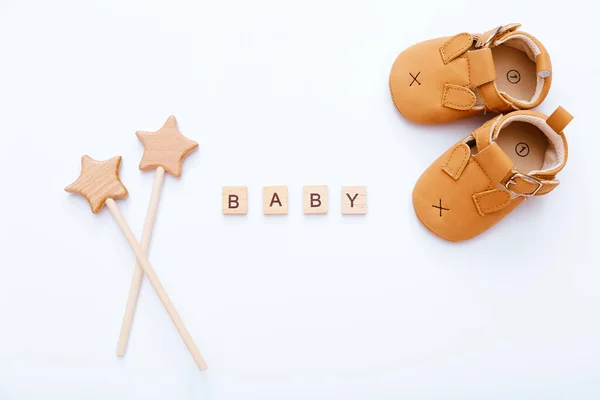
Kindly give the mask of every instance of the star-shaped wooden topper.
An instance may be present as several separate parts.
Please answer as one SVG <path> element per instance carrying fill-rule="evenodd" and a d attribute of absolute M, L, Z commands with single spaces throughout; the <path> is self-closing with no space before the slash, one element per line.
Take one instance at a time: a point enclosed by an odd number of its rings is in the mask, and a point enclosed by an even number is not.
<path fill-rule="evenodd" d="M 100 211 L 108 198 L 117 199 L 127 197 L 128 193 L 126 188 L 120 180 L 118 175 L 121 161 L 121 157 L 119 156 L 103 161 L 97 161 L 84 154 L 81 161 L 82 167 L 81 173 L 77 180 L 65 188 L 67 192 L 79 194 L 85 197 L 89 203 L 93 213 Z"/>
<path fill-rule="evenodd" d="M 170 116 L 162 127 L 157 132 L 151 132 L 137 131 L 136 134 L 143 144 L 145 149 L 139 168 L 143 171 L 158 167 L 162 167 L 168 172 L 177 177 L 180 177 L 184 158 L 190 153 L 198 147 L 198 143 L 187 138 L 179 131 L 176 118 L 174 116 Z"/>

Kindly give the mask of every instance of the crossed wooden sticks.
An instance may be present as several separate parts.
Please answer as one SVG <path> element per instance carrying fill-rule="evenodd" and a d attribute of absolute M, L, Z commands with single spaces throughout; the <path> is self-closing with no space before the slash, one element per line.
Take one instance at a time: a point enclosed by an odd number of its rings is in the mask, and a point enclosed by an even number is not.
<path fill-rule="evenodd" d="M 143 171 L 156 168 L 156 174 L 143 231 L 141 245 L 137 241 L 114 200 L 127 197 L 128 191 L 119 179 L 119 172 L 121 157 L 115 157 L 105 161 L 97 161 L 87 156 L 82 156 L 82 169 L 79 178 L 64 190 L 84 196 L 88 201 L 93 213 L 99 212 L 105 204 L 118 224 L 137 259 L 117 348 L 117 355 L 123 356 L 127 346 L 142 279 L 145 273 L 156 292 L 200 370 L 205 370 L 207 365 L 153 269 L 147 257 L 147 253 L 160 197 L 165 171 L 177 177 L 181 175 L 182 164 L 185 156 L 197 148 L 198 144 L 182 135 L 177 126 L 177 122 L 174 116 L 170 116 L 162 128 L 155 132 L 136 132 L 145 149 L 139 168 Z"/>

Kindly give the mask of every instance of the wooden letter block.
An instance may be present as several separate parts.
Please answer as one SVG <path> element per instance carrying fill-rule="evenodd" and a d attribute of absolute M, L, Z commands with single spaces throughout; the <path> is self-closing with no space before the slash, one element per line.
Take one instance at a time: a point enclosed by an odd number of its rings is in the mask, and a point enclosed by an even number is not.
<path fill-rule="evenodd" d="M 247 186 L 223 186 L 222 191 L 222 208 L 223 214 L 229 215 L 230 214 L 247 214 Z"/>
<path fill-rule="evenodd" d="M 274 215 L 278 214 L 280 215 L 288 213 L 288 190 L 287 186 L 263 186 L 263 210 L 265 215 Z"/>
<path fill-rule="evenodd" d="M 304 186 L 303 191 L 304 214 L 326 214 L 328 211 L 328 190 L 327 186 L 323 185 L 324 186 Z"/>
<path fill-rule="evenodd" d="M 343 186 L 341 194 L 342 198 L 342 214 L 367 214 L 366 186 Z"/>

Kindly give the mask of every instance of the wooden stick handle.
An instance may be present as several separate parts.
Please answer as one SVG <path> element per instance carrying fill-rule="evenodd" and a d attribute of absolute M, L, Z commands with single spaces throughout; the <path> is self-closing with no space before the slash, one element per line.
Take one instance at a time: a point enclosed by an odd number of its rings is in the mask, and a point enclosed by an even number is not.
<path fill-rule="evenodd" d="M 141 267 L 155 290 L 167 312 L 171 318 L 196 363 L 201 371 L 205 370 L 208 366 L 200 353 L 191 336 L 185 327 L 180 317 L 159 280 L 146 256 L 142 247 L 138 244 L 134 235 L 121 214 L 117 205 L 114 200 L 109 198 L 106 202 L 106 205 L 117 222 L 135 255 Z"/>
<path fill-rule="evenodd" d="M 138 261 L 136 260 L 133 276 L 131 283 L 126 307 L 117 347 L 117 356 L 124 356 L 128 343 L 132 326 L 138 298 L 143 276 L 143 271 Z M 140 245 L 147 256 L 159 202 L 165 171 L 163 167 L 159 166 L 156 170 L 155 178 L 146 217 Z"/>

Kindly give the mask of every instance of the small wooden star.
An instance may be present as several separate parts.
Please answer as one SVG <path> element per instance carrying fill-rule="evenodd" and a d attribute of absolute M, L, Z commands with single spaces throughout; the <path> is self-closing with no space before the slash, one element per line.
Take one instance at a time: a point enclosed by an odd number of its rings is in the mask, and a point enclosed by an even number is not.
<path fill-rule="evenodd" d="M 177 177 L 180 177 L 182 168 L 183 159 L 190 153 L 198 147 L 198 143 L 187 138 L 179 131 L 176 118 L 174 116 L 170 116 L 162 127 L 157 132 L 148 132 L 140 131 L 136 132 L 137 137 L 142 141 L 145 149 L 139 168 L 143 171 L 161 166 L 168 172 Z"/>
<path fill-rule="evenodd" d="M 93 213 L 100 211 L 108 198 L 117 199 L 127 197 L 128 193 L 126 188 L 120 180 L 118 175 L 121 161 L 121 157 L 119 156 L 103 161 L 97 161 L 86 155 L 84 155 L 81 160 L 82 168 L 80 175 L 77 180 L 65 188 L 67 192 L 79 194 L 85 197 L 89 203 Z"/>

